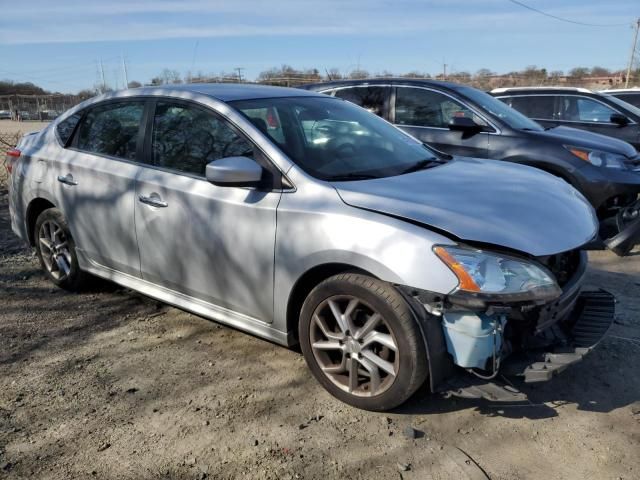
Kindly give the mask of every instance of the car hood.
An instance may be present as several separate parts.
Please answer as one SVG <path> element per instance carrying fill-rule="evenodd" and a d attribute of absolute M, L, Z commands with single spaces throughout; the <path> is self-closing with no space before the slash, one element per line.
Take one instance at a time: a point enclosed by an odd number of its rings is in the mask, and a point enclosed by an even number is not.
<path fill-rule="evenodd" d="M 630 144 L 624 141 L 612 137 L 569 127 L 559 126 L 551 129 L 539 132 L 527 132 L 535 136 L 553 139 L 565 145 L 595 149 L 613 153 L 621 154 L 631 158 L 637 155 L 635 148 Z"/>
<path fill-rule="evenodd" d="M 567 183 L 549 174 L 530 167 L 498 161 L 457 157 L 446 164 L 409 174 L 377 179 L 333 183 L 343 201 L 350 206 L 374 211 L 415 222 L 446 232 L 460 240 L 487 243 L 520 251 L 535 256 L 551 255 L 580 247 L 596 236 L 598 225 L 595 213 L 583 196 Z"/>

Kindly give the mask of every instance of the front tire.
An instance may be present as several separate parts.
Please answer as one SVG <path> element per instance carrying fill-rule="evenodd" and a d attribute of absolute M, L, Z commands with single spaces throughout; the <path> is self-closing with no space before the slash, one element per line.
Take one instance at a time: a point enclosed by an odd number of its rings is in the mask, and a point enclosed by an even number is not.
<path fill-rule="evenodd" d="M 76 253 L 74 241 L 65 218 L 61 211 L 56 208 L 50 208 L 43 211 L 36 220 L 33 235 L 36 251 L 43 269 L 48 279 L 61 288 L 72 291 L 78 291 L 85 283 L 89 275 L 80 270 Z"/>
<path fill-rule="evenodd" d="M 299 322 L 300 345 L 306 361 L 315 378 L 334 396 L 342 401 L 358 408 L 376 411 L 389 410 L 407 401 L 424 382 L 429 372 L 424 342 L 410 306 L 392 285 L 366 275 L 351 273 L 345 273 L 328 278 L 313 289 L 303 304 Z"/>

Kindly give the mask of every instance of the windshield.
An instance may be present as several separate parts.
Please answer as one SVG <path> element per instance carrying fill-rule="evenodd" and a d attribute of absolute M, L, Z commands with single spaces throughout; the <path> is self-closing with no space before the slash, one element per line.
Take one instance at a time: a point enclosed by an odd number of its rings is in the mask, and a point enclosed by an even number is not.
<path fill-rule="evenodd" d="M 510 127 L 517 130 L 525 130 L 542 131 L 545 129 L 537 123 L 501 101 L 486 93 L 476 89 L 464 87 L 460 89 L 463 94 L 487 112 L 500 119 Z"/>
<path fill-rule="evenodd" d="M 375 115 L 349 102 L 329 97 L 286 97 L 228 102 L 243 114 L 299 166 L 314 177 L 331 181 L 352 180 L 392 176 L 427 167 L 433 162 L 438 164 L 443 161 L 421 143 Z"/>
<path fill-rule="evenodd" d="M 640 117 L 640 108 L 639 108 L 616 97 L 612 95 L 608 94 L 600 94 L 605 96 L 608 100 L 620 107 L 637 116 Z"/>

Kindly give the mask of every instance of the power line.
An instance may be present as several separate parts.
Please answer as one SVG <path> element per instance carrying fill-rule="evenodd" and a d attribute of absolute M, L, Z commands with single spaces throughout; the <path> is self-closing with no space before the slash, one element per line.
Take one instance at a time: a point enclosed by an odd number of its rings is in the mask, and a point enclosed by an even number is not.
<path fill-rule="evenodd" d="M 517 0 L 507 0 L 510 2 L 537 13 L 557 20 L 578 25 L 596 27 L 618 27 L 631 25 L 629 23 L 609 24 L 595 24 L 576 21 L 557 16 L 543 11 L 530 6 L 523 3 Z"/>

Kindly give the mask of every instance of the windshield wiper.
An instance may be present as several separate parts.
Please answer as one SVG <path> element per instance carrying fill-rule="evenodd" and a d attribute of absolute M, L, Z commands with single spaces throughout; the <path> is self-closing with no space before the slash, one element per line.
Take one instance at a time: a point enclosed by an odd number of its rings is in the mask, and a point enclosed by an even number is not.
<path fill-rule="evenodd" d="M 328 181 L 344 181 L 357 180 L 376 179 L 380 176 L 370 174 L 356 173 L 349 173 L 347 174 L 337 175 L 327 178 Z"/>
<path fill-rule="evenodd" d="M 413 165 L 402 171 L 402 174 L 410 173 L 429 168 L 446 163 L 446 160 L 433 157 L 433 158 L 424 159 L 419 161 Z"/>

